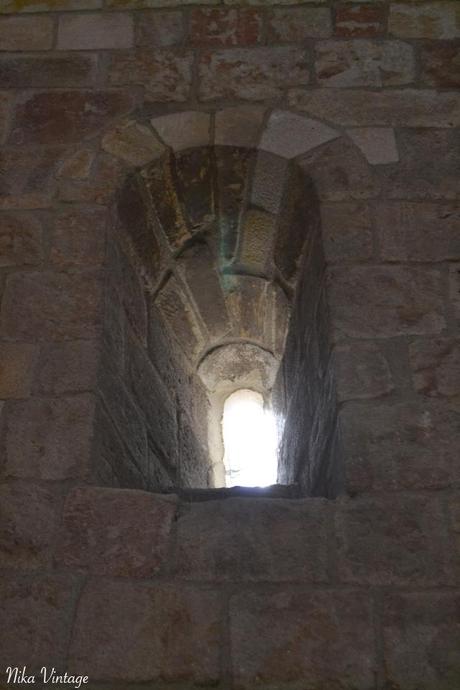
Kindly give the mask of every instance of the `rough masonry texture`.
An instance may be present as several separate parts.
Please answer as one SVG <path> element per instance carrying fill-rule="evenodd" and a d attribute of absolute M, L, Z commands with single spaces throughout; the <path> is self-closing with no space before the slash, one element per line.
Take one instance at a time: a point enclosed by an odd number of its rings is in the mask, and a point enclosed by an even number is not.
<path fill-rule="evenodd" d="M 455 690 L 460 687 L 460 469 L 459 456 L 460 346 L 459 75 L 460 4 L 455 0 L 368 1 L 293 0 L 3 0 L 0 17 L 0 672 L 13 665 L 38 674 L 42 665 L 89 676 L 91 688 L 179 690 L 201 687 L 241 690 Z M 260 390 L 277 411 L 281 431 L 279 481 L 296 485 L 284 494 L 215 494 L 210 487 L 223 484 L 219 415 L 226 395 L 245 385 Z"/>

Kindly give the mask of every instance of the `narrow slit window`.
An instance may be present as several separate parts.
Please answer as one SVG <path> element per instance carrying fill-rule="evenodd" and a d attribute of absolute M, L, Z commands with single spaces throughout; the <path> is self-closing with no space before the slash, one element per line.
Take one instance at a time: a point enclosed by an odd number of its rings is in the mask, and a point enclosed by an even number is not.
<path fill-rule="evenodd" d="M 275 418 L 272 412 L 265 408 L 262 395 L 252 390 L 242 389 L 230 395 L 225 401 L 223 414 L 222 425 L 224 448 L 224 460 L 226 480 L 226 486 L 269 486 L 277 483 L 277 434 Z"/>

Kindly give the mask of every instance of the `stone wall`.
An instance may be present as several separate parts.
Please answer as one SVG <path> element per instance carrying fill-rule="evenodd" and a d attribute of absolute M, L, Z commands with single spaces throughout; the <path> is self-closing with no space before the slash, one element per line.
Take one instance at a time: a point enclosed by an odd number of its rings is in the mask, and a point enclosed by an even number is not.
<path fill-rule="evenodd" d="M 458 3 L 452 0 L 425 2 L 212 2 L 200 5 L 163 0 L 6 0 L 0 9 L 1 409 L 1 665 L 81 669 L 106 687 L 134 687 L 145 680 L 157 688 L 213 683 L 223 688 L 244 687 L 382 690 L 457 690 L 459 685 L 458 568 L 459 561 L 458 364 L 459 269 L 458 220 Z M 178 151 L 216 145 L 254 149 L 261 164 L 253 197 L 264 210 L 278 209 L 285 161 L 293 160 L 313 183 L 319 202 L 327 278 L 327 298 L 344 450 L 347 499 L 290 501 L 243 499 L 190 506 L 149 493 L 94 485 L 155 486 L 143 463 L 133 464 L 138 448 L 119 437 L 121 428 L 147 452 L 148 434 L 143 414 L 129 414 L 166 366 L 146 359 L 158 314 L 139 294 L 139 274 L 130 282 L 132 256 L 114 245 L 115 200 L 134 171 L 150 165 L 169 148 Z M 115 476 L 113 458 L 127 457 L 124 476 Z M 139 358 L 152 377 L 136 378 L 135 363 Z M 156 435 L 150 452 L 169 454 Z M 164 402 L 171 399 L 171 386 L 163 378 Z M 109 406 L 112 391 L 122 412 Z"/>

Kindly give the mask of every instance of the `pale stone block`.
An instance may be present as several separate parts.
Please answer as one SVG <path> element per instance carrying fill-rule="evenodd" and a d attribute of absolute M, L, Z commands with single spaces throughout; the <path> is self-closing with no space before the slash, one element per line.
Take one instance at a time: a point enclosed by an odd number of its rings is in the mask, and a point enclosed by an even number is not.
<path fill-rule="evenodd" d="M 209 145 L 210 141 L 210 114 L 197 111 L 187 111 L 159 117 L 151 120 L 152 125 L 165 143 L 176 151 L 196 147 Z"/>
<path fill-rule="evenodd" d="M 287 172 L 287 163 L 286 159 L 280 157 L 263 151 L 259 151 L 257 157 L 253 181 L 251 196 L 252 203 L 274 214 L 278 212 L 281 202 L 283 192 L 284 182 Z"/>
<path fill-rule="evenodd" d="M 257 142 L 265 111 L 265 108 L 254 106 L 243 106 L 235 108 L 230 108 L 217 112 L 215 118 L 215 144 L 220 145 L 249 147 L 253 147 Z"/>
<path fill-rule="evenodd" d="M 374 165 L 395 163 L 399 161 L 399 155 L 394 130 L 390 128 L 376 128 L 370 127 L 368 128 L 349 129 L 347 133 L 353 141 L 363 153 L 369 163 Z"/>
<path fill-rule="evenodd" d="M 267 127 L 262 136 L 259 148 L 285 158 L 293 158 L 339 136 L 338 132 L 318 121 L 288 112 L 279 110 L 273 112 L 269 120 Z"/>
<path fill-rule="evenodd" d="M 100 14 L 66 15 L 61 16 L 59 20 L 58 31 L 57 48 L 67 50 L 110 49 L 124 49 L 132 47 L 134 42 L 133 18 L 128 14 L 122 13 L 110 13 Z"/>
<path fill-rule="evenodd" d="M 102 144 L 102 148 L 106 151 L 132 165 L 141 166 L 146 164 L 160 157 L 165 150 L 164 146 L 150 129 L 133 121 L 128 121 L 117 126 L 103 137 Z"/>

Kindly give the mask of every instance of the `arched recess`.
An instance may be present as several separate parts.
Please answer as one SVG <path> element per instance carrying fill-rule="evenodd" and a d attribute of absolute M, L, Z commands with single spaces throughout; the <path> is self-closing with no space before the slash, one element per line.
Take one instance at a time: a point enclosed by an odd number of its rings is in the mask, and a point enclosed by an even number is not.
<path fill-rule="evenodd" d="M 216 116 L 213 138 L 209 114 L 180 113 L 152 120 L 156 139 L 149 139 L 147 159 L 128 173 L 114 203 L 108 250 L 108 279 L 104 333 L 105 345 L 100 377 L 103 425 L 110 427 L 120 443 L 117 451 L 102 449 L 117 484 L 161 490 L 224 485 L 220 420 L 225 398 L 239 388 L 254 388 L 275 406 L 280 428 L 279 483 L 298 483 L 304 494 L 334 496 L 340 491 L 342 480 L 333 371 L 331 367 L 319 205 L 312 181 L 296 163 L 297 156 L 339 135 L 324 124 L 284 112 L 273 112 L 267 123 L 261 110 L 249 107 Z M 147 136 L 146 127 L 131 122 L 125 128 L 125 152 Z M 106 151 L 114 148 L 112 134 L 105 136 Z M 297 127 L 297 137 L 289 136 L 292 123 Z"/>

